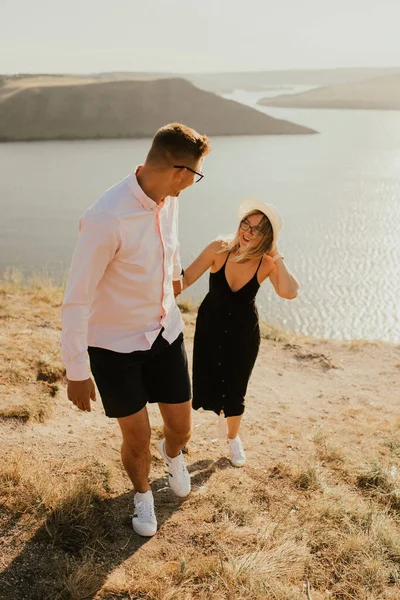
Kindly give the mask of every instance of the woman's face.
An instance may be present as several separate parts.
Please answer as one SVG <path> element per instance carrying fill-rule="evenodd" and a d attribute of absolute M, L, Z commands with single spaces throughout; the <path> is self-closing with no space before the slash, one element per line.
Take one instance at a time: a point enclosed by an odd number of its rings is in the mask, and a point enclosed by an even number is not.
<path fill-rule="evenodd" d="M 243 218 L 239 226 L 239 241 L 241 250 L 247 249 L 251 246 L 252 248 L 256 248 L 261 242 L 262 238 L 262 234 L 259 225 L 263 217 L 263 213 L 246 216 Z"/>

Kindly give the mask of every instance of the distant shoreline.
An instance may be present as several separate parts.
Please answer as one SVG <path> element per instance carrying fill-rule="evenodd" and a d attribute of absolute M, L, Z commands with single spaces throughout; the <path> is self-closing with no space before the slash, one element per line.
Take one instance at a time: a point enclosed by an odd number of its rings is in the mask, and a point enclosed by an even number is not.
<path fill-rule="evenodd" d="M 319 87 L 296 94 L 283 94 L 278 96 L 261 98 L 257 103 L 262 106 L 272 106 L 289 108 L 326 109 L 369 110 L 380 110 L 389 111 L 400 110 L 400 71 L 393 74 L 369 79 Z"/>

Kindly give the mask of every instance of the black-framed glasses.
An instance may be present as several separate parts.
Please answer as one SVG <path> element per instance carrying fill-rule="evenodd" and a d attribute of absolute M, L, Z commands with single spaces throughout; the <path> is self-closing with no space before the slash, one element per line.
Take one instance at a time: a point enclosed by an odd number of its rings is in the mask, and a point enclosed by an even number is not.
<path fill-rule="evenodd" d="M 260 236 L 262 235 L 262 229 L 258 226 L 251 226 L 250 222 L 246 219 L 243 219 L 240 224 L 240 228 L 244 231 L 249 231 L 251 235 Z"/>
<path fill-rule="evenodd" d="M 173 169 L 174 168 L 179 169 L 185 169 L 196 175 L 195 182 L 195 183 L 199 182 L 203 179 L 204 175 L 203 173 L 199 172 L 196 171 L 184 165 L 174 165 Z"/>

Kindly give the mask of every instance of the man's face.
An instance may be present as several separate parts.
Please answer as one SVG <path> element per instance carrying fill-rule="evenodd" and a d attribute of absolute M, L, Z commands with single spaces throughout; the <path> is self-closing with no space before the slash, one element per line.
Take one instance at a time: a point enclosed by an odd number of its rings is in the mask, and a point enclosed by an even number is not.
<path fill-rule="evenodd" d="M 169 195 L 175 197 L 179 196 L 182 191 L 191 186 L 201 178 L 203 162 L 203 159 L 199 159 L 198 161 L 188 160 L 179 167 L 181 168 L 172 168 L 170 190 Z"/>

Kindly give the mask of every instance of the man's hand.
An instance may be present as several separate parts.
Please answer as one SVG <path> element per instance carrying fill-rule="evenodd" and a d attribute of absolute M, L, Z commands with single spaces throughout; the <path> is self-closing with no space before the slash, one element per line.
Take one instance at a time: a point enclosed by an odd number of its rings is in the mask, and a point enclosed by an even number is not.
<path fill-rule="evenodd" d="M 90 400 L 96 401 L 95 387 L 92 379 L 91 378 L 81 381 L 74 381 L 68 380 L 67 389 L 67 394 L 70 401 L 81 410 L 84 411 L 91 412 L 91 407 Z"/>

